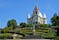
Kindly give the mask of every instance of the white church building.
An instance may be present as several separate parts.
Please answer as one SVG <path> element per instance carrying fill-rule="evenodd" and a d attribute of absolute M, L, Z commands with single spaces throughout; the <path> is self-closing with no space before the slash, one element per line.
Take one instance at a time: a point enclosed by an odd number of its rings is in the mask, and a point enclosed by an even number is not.
<path fill-rule="evenodd" d="M 38 24 L 47 24 L 46 15 L 47 14 L 43 14 L 43 16 L 39 9 L 37 5 L 36 5 L 33 11 L 33 14 L 32 15 L 28 15 L 27 18 L 28 25 L 29 24 L 35 24 L 33 23 Z"/>

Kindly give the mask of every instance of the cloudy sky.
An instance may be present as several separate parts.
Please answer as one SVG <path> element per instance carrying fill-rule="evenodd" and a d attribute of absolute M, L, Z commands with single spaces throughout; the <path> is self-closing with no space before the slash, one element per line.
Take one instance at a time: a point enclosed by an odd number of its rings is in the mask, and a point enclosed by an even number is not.
<path fill-rule="evenodd" d="M 39 9 L 42 14 L 46 13 L 47 17 L 47 21 L 49 25 L 50 21 L 50 20 L 53 15 L 55 12 L 59 12 L 59 0 L 37 0 L 37 1 L 36 3 L 36 0 L 0 0 L 0 28 L 3 28 L 7 26 L 7 21 L 13 19 L 15 19 L 16 20 L 18 24 L 22 22 L 27 22 L 27 16 L 28 14 L 32 14 L 34 8 L 36 4 L 38 4 Z"/>

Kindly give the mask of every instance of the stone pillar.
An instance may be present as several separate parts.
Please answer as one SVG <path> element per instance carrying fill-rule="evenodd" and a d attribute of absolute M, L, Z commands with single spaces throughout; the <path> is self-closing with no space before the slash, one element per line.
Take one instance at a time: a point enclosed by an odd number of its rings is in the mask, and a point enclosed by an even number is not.
<path fill-rule="evenodd" d="M 13 40 L 16 40 L 17 34 L 13 34 L 12 37 L 13 35 Z"/>
<path fill-rule="evenodd" d="M 13 37 L 13 40 L 16 40 L 16 37 Z"/>
<path fill-rule="evenodd" d="M 33 24 L 33 35 L 35 35 L 35 24 Z"/>

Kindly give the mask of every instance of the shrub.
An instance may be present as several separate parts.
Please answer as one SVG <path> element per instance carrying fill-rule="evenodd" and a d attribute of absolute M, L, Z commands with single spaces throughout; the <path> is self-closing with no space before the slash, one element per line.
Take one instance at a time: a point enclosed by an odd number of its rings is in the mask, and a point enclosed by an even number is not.
<path fill-rule="evenodd" d="M 9 38 L 10 36 L 10 39 L 12 34 L 8 33 L 2 33 L 4 34 L 0 34 L 0 39 Z"/>

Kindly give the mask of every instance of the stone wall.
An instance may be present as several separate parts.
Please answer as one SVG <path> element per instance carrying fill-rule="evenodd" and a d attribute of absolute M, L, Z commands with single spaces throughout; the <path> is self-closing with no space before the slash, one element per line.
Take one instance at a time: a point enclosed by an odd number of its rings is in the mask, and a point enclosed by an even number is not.
<path fill-rule="evenodd" d="M 53 39 L 0 39 L 1 40 L 55 40 Z"/>

